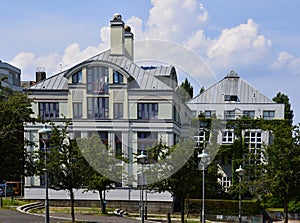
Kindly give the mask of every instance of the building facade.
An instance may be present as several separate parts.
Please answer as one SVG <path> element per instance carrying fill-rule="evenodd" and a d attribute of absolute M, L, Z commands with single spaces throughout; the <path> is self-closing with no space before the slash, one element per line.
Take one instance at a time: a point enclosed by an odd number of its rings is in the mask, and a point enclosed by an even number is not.
<path fill-rule="evenodd" d="M 22 91 L 21 82 L 21 70 L 18 68 L 7 63 L 3 62 L 0 59 L 0 80 L 1 84 L 3 87 L 7 87 L 13 90 Z"/>
<path fill-rule="evenodd" d="M 268 98 L 241 78 L 239 76 L 236 72 L 230 71 L 224 78 L 194 98 L 187 102 L 187 104 L 192 111 L 193 117 L 197 117 L 200 114 L 207 118 L 215 117 L 218 120 L 222 120 L 224 124 L 217 137 L 217 143 L 220 145 L 227 145 L 232 144 L 236 138 L 234 134 L 234 130 L 226 128 L 226 121 L 233 120 L 243 117 L 254 119 L 260 118 L 265 120 L 284 119 L 284 104 L 279 104 Z M 248 129 L 243 131 L 243 137 L 249 149 L 249 153 L 254 154 L 257 159 L 263 160 L 262 153 L 263 145 L 267 145 L 271 143 L 272 139 L 271 131 L 264 131 L 260 129 Z M 232 161 L 230 156 L 226 157 L 223 157 L 218 161 L 219 165 L 219 173 L 222 177 L 218 180 L 226 192 L 232 183 Z M 205 132 L 200 126 L 198 133 L 194 137 L 196 143 L 199 144 L 203 143 Z"/>
<path fill-rule="evenodd" d="M 176 69 L 172 66 L 145 67 L 134 64 L 134 36 L 130 28 L 123 23 L 121 15 L 116 14 L 110 22 L 110 31 L 111 45 L 109 49 L 62 72 L 38 82 L 27 89 L 34 101 L 32 105 L 34 116 L 53 121 L 58 124 L 62 122 L 65 117 L 71 119 L 73 123 L 70 133 L 74 138 L 81 137 L 87 137 L 94 133 L 98 134 L 105 143 L 109 145 L 110 152 L 116 155 L 124 154 L 130 162 L 135 162 L 137 156 L 133 154 L 147 153 L 147 148 L 152 147 L 154 143 L 161 142 L 171 146 L 175 144 L 184 133 L 182 125 L 190 122 L 191 111 L 181 100 L 175 91 L 178 86 Z M 39 135 L 37 131 L 44 126 L 36 124 L 32 125 L 27 124 L 25 130 L 25 138 L 41 146 Z M 40 176 L 32 176 L 25 179 L 25 187 L 43 187 L 43 181 Z M 138 169 L 124 163 L 125 172 L 129 175 L 137 176 Z M 127 187 L 128 183 L 124 177 L 118 186 Z M 34 147 L 27 147 L 32 151 L 40 148 Z"/>

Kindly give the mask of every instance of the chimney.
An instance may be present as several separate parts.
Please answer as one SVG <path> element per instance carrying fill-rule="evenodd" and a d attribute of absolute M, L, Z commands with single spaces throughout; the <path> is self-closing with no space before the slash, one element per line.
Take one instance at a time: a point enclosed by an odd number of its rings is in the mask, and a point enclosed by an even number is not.
<path fill-rule="evenodd" d="M 126 57 L 133 61 L 134 59 L 134 44 L 133 39 L 134 41 L 134 36 L 132 32 L 131 33 L 131 29 L 130 26 L 126 25 L 124 29 L 125 31 L 124 40 L 125 38 L 125 53 Z"/>
<path fill-rule="evenodd" d="M 122 21 L 122 17 L 120 14 L 116 13 L 113 18 L 114 19 L 110 21 L 110 42 L 111 54 L 114 55 L 124 55 L 125 51 L 124 42 L 124 22 Z"/>
<path fill-rule="evenodd" d="M 46 79 L 46 75 L 45 68 L 39 67 L 37 67 L 36 72 L 36 83 Z"/>

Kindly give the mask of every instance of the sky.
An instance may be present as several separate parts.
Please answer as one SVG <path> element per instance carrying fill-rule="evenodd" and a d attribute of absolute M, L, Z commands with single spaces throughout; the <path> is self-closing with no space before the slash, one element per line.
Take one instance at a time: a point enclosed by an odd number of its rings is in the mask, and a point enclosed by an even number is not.
<path fill-rule="evenodd" d="M 263 0 L 259 1 L 223 0 L 88 0 L 73 1 L 69 0 L 25 0 L 12 0 L 8 1 L 0 0 L 0 19 L 1 23 L 0 36 L 0 60 L 12 64 L 22 70 L 22 80 L 35 80 L 35 71 L 40 67 L 46 71 L 48 77 L 68 68 L 109 48 L 109 22 L 115 13 L 120 13 L 125 23 L 131 26 L 135 41 L 136 63 L 144 63 L 159 62 L 173 65 L 178 68 L 179 83 L 187 77 L 191 82 L 195 89 L 194 95 L 198 95 L 200 87 L 208 88 L 214 83 L 222 79 L 232 70 L 254 87 L 271 99 L 279 92 L 288 95 L 295 115 L 294 119 L 295 123 L 300 123 L 300 105 L 298 97 L 300 78 L 300 14 L 298 10 L 300 6 L 300 0 Z"/>

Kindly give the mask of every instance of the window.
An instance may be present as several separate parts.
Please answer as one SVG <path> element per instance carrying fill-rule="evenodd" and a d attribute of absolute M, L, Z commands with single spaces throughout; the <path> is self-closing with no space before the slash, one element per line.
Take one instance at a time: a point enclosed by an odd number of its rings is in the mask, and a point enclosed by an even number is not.
<path fill-rule="evenodd" d="M 153 119 L 158 117 L 158 103 L 138 103 L 138 119 Z"/>
<path fill-rule="evenodd" d="M 119 71 L 114 71 L 113 74 L 113 83 L 116 84 L 122 84 L 124 80 L 123 79 L 123 75 L 118 72 Z"/>
<path fill-rule="evenodd" d="M 118 157 L 122 157 L 122 137 L 120 132 L 119 132 L 115 134 L 115 155 L 118 159 Z"/>
<path fill-rule="evenodd" d="M 204 113 L 205 118 L 211 118 L 211 117 L 216 115 L 216 111 L 214 110 L 206 110 Z"/>
<path fill-rule="evenodd" d="M 233 110 L 227 110 L 229 111 L 224 111 L 225 119 L 226 120 L 234 120 L 235 118 L 235 111 Z"/>
<path fill-rule="evenodd" d="M 108 132 L 106 131 L 100 131 L 94 132 L 90 131 L 92 132 L 88 132 L 88 137 L 90 137 L 94 134 L 97 134 L 103 143 L 103 144 L 107 146 L 108 144 Z"/>
<path fill-rule="evenodd" d="M 108 118 L 109 110 L 109 101 L 107 97 L 102 97 L 98 98 L 87 98 L 88 114 L 88 118 L 93 119 L 106 119 Z"/>
<path fill-rule="evenodd" d="M 59 103 L 57 102 L 40 102 L 39 105 L 39 116 L 42 118 L 59 118 Z"/>
<path fill-rule="evenodd" d="M 244 111 L 243 112 L 243 116 L 253 119 L 254 119 L 255 115 L 255 111 L 246 110 Z"/>
<path fill-rule="evenodd" d="M 259 130 L 245 130 L 244 137 L 246 147 L 250 148 L 249 149 L 249 163 L 252 164 L 258 163 L 261 160 L 262 156 L 262 132 Z"/>
<path fill-rule="evenodd" d="M 234 134 L 233 130 L 226 130 L 222 132 L 222 143 L 226 144 L 229 143 L 233 143 L 234 138 Z"/>
<path fill-rule="evenodd" d="M 76 73 L 72 75 L 72 82 L 73 84 L 82 83 L 82 71 L 81 70 Z"/>
<path fill-rule="evenodd" d="M 240 101 L 237 95 L 224 95 L 224 101 L 230 101 L 239 102 Z"/>
<path fill-rule="evenodd" d="M 197 117 L 197 110 L 192 110 L 192 117 Z M 173 110 L 174 108 L 176 106 L 173 106 Z M 174 115 L 173 116 L 174 118 Z"/>
<path fill-rule="evenodd" d="M 194 140 L 197 147 L 201 147 L 202 148 L 205 141 L 205 131 L 203 130 L 201 131 L 199 131 L 198 135 L 194 136 Z"/>
<path fill-rule="evenodd" d="M 231 185 L 231 177 L 223 176 L 221 178 L 221 183 L 220 183 L 223 188 L 225 192 L 228 192 L 228 190 Z"/>
<path fill-rule="evenodd" d="M 108 68 L 106 67 L 90 67 L 92 68 L 88 68 L 87 75 L 87 89 L 88 93 L 95 94 L 107 94 L 108 92 Z"/>
<path fill-rule="evenodd" d="M 82 103 L 73 103 L 73 118 L 77 119 L 82 118 Z"/>
<path fill-rule="evenodd" d="M 114 103 L 114 119 L 122 119 L 123 117 L 123 103 Z"/>
<path fill-rule="evenodd" d="M 147 155 L 149 160 L 152 160 L 156 158 L 150 155 L 152 154 L 149 154 L 148 149 L 154 147 L 158 142 L 158 133 L 156 132 L 138 132 L 137 134 L 138 154 L 142 154 L 141 153 L 142 150 L 144 154 Z"/>
<path fill-rule="evenodd" d="M 176 106 L 174 104 L 173 106 L 173 121 L 178 122 L 176 123 L 180 123 L 181 122 L 180 115 L 180 114 Z"/>
<path fill-rule="evenodd" d="M 270 120 L 274 119 L 275 115 L 275 111 L 263 111 L 263 119 L 266 120 Z"/>

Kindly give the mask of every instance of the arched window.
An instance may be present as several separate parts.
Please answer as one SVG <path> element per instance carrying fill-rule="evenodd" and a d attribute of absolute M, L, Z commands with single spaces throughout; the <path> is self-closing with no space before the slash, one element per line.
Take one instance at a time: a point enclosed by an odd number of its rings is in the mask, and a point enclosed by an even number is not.
<path fill-rule="evenodd" d="M 87 73 L 87 92 L 91 94 L 107 94 L 108 92 L 108 68 L 106 67 L 100 66 L 96 67 L 97 66 L 88 68 Z"/>
<path fill-rule="evenodd" d="M 124 80 L 123 75 L 117 71 L 114 70 L 113 75 L 113 83 L 116 84 L 122 84 Z"/>
<path fill-rule="evenodd" d="M 82 71 L 81 70 L 72 75 L 72 82 L 73 84 L 82 83 Z"/>

